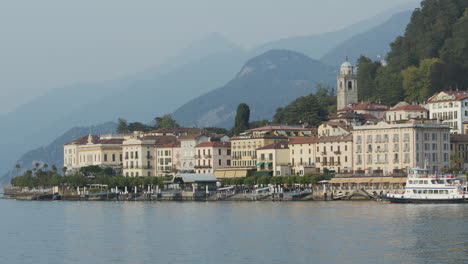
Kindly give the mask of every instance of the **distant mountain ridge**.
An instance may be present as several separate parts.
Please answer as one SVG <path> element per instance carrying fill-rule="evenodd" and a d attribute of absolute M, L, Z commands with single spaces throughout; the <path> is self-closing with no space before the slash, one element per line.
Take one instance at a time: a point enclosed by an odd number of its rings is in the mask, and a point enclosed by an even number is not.
<path fill-rule="evenodd" d="M 223 86 L 210 92 L 204 94 L 179 108 L 173 113 L 173 117 L 182 125 L 199 127 L 210 126 L 218 126 L 231 128 L 236 108 L 239 103 L 247 103 L 251 110 L 251 120 L 271 119 L 277 107 L 285 106 L 298 97 L 315 91 L 315 86 L 319 83 L 331 85 L 335 77 L 333 69 L 300 53 L 286 50 L 272 50 L 249 60 L 241 69 L 236 77 Z"/>
<path fill-rule="evenodd" d="M 405 31 L 406 26 L 409 22 L 411 17 L 412 11 L 404 11 L 393 15 L 390 19 L 379 25 L 367 31 L 353 36 L 332 49 L 319 60 L 324 63 L 336 66 L 340 65 L 345 57 L 348 57 L 350 61 L 355 62 L 362 55 L 376 60 L 379 55 L 383 60 L 390 49 L 390 43 L 398 36 L 402 35 Z"/>

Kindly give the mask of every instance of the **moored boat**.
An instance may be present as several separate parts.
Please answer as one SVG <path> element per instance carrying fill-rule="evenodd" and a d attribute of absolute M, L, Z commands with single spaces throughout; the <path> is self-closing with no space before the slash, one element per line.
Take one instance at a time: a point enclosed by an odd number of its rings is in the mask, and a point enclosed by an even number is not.
<path fill-rule="evenodd" d="M 468 197 L 466 189 L 467 184 L 466 177 L 456 177 L 452 175 L 445 175 L 429 174 L 427 169 L 421 169 L 417 168 L 412 170 L 412 173 L 408 175 L 404 193 L 400 194 L 385 194 L 382 198 L 393 203 L 464 203 Z"/>

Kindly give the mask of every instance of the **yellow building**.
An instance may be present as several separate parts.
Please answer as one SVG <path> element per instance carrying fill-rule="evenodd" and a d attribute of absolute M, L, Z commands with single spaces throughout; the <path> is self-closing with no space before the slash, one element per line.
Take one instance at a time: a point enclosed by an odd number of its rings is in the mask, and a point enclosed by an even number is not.
<path fill-rule="evenodd" d="M 256 164 L 257 168 L 257 172 L 266 172 L 273 176 L 285 176 L 290 175 L 289 160 L 290 160 L 289 155 L 288 141 L 282 141 L 262 147 L 261 147 L 256 150 L 258 163 Z"/>
<path fill-rule="evenodd" d="M 341 136 L 348 135 L 352 132 L 352 127 L 343 122 L 331 121 L 327 121 L 329 122 L 322 123 L 318 128 L 318 135 L 319 137 L 328 136 Z"/>

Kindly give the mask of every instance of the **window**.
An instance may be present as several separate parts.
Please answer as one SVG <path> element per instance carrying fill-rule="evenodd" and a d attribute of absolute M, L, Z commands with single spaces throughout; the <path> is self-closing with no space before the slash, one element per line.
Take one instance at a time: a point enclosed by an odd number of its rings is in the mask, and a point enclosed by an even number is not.
<path fill-rule="evenodd" d="M 107 162 L 107 154 L 104 154 L 104 162 Z"/>
<path fill-rule="evenodd" d="M 218 161 L 218 165 L 221 166 L 222 164 L 222 162 L 220 158 Z"/>
<path fill-rule="evenodd" d="M 116 159 L 115 154 L 112 154 L 112 160 L 114 163 Z"/>

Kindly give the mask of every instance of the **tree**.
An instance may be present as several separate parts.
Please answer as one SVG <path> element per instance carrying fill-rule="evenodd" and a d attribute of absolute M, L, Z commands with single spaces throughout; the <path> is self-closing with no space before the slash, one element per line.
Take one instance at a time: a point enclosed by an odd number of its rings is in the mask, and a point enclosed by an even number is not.
<path fill-rule="evenodd" d="M 322 103 L 318 101 L 317 96 L 313 94 L 307 96 L 303 96 L 298 98 L 283 109 L 277 109 L 280 111 L 275 114 L 273 122 L 282 124 L 297 125 L 302 124 L 306 124 L 316 126 L 327 119 L 327 111 Z"/>
<path fill-rule="evenodd" d="M 46 163 L 43 164 L 43 169 L 46 171 L 48 168 L 48 164 Z"/>
<path fill-rule="evenodd" d="M 128 127 L 127 121 L 124 119 L 119 118 L 118 120 L 117 133 L 124 134 L 129 132 Z"/>
<path fill-rule="evenodd" d="M 167 128 L 175 128 L 179 127 L 179 124 L 173 119 L 171 115 L 167 114 L 161 117 L 157 117 L 154 119 L 155 123 L 155 127 L 156 129 Z"/>
<path fill-rule="evenodd" d="M 362 55 L 358 60 L 357 66 L 359 70 L 358 70 L 357 74 L 358 90 L 359 101 L 371 101 L 376 100 L 379 96 L 378 90 L 376 89 L 376 85 L 375 81 L 377 73 L 377 71 L 381 65 L 380 62 L 376 62 Z"/>
<path fill-rule="evenodd" d="M 62 169 L 63 175 L 64 176 L 65 176 L 68 168 L 64 166 Z"/>
<path fill-rule="evenodd" d="M 133 132 L 138 131 L 147 132 L 153 129 L 153 127 L 151 127 L 140 122 L 132 122 L 134 123 L 130 123 L 127 127 L 128 132 Z"/>
<path fill-rule="evenodd" d="M 232 131 L 234 135 L 238 135 L 248 129 L 249 129 L 250 109 L 248 105 L 244 103 L 238 105 L 235 120 L 234 126 L 232 130 Z"/>
<path fill-rule="evenodd" d="M 57 173 L 57 169 L 56 165 L 52 165 L 52 167 L 51 168 L 54 173 Z"/>
<path fill-rule="evenodd" d="M 17 163 L 15 167 L 17 172 L 18 173 L 16 173 L 18 177 L 19 175 L 19 171 L 21 167 L 19 163 Z"/>
<path fill-rule="evenodd" d="M 226 135 L 231 136 L 230 131 L 224 128 L 216 127 L 205 127 L 207 128 L 203 128 L 204 132 L 209 133 L 219 134 L 223 134 Z"/>

